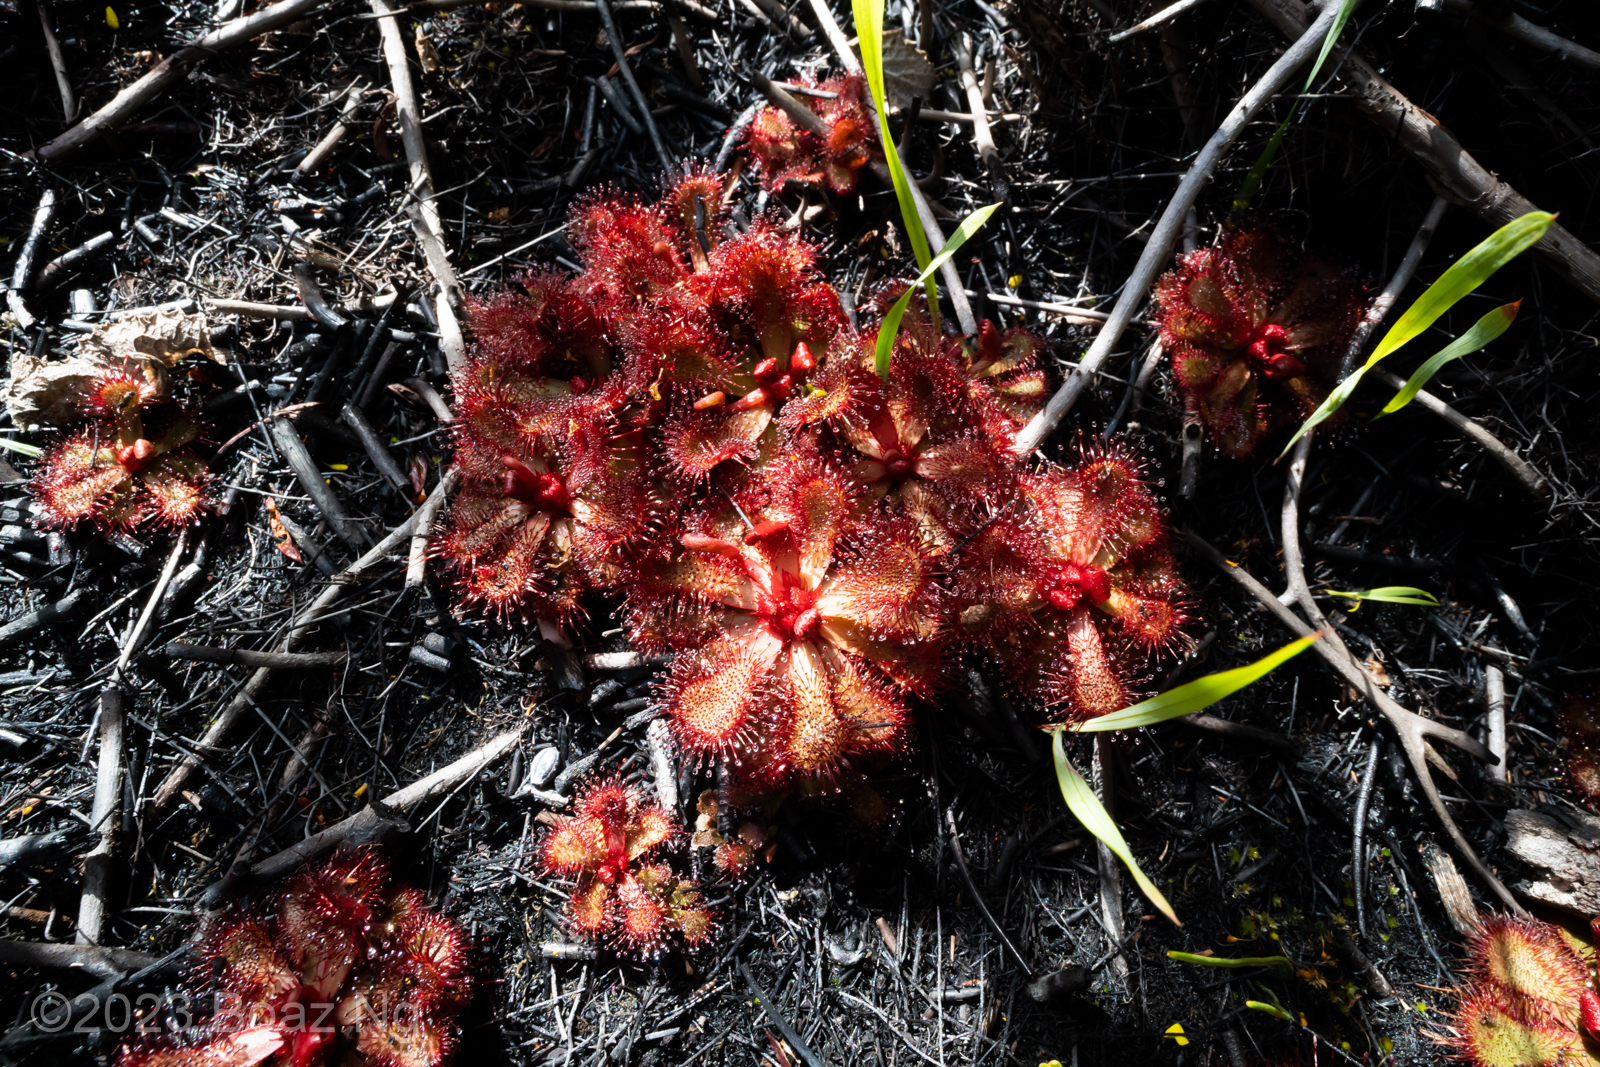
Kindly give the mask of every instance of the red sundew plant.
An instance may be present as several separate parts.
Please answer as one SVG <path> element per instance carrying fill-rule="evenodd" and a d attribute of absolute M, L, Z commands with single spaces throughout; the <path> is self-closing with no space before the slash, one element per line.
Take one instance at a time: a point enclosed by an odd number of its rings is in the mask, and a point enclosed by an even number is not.
<path fill-rule="evenodd" d="M 606 580 L 621 545 L 641 531 L 646 511 L 645 488 L 634 455 L 617 441 L 616 416 L 629 393 L 625 371 L 615 369 L 599 312 L 574 283 L 549 274 L 533 274 L 523 281 L 525 295 L 503 296 L 470 305 L 477 344 L 472 363 L 456 379 L 456 461 L 465 481 L 452 506 L 450 527 L 435 547 L 453 566 L 464 601 L 502 616 L 521 609 L 557 620 L 574 612 L 583 589 Z"/>
<path fill-rule="evenodd" d="M 201 434 L 197 422 L 175 404 L 156 401 L 147 382 L 123 372 L 108 371 L 94 382 L 83 399 L 88 424 L 47 454 L 33 482 L 33 491 L 41 504 L 46 525 L 71 528 L 84 521 L 103 531 L 127 529 L 146 523 L 176 528 L 194 522 L 206 508 L 207 468 L 191 447 Z"/>
<path fill-rule="evenodd" d="M 544 867 L 552 873 L 576 876 L 577 881 L 563 913 L 576 935 L 603 942 L 626 953 L 645 955 L 657 953 L 675 933 L 692 947 L 708 939 L 714 926 L 712 913 L 700 905 L 700 894 L 692 881 L 674 874 L 669 867 L 652 856 L 679 834 L 679 827 L 665 808 L 644 802 L 637 790 L 612 779 L 583 786 L 575 799 L 574 812 L 546 835 L 540 848 Z"/>
<path fill-rule="evenodd" d="M 841 793 L 864 813 L 885 807 L 862 787 L 862 775 L 905 749 L 913 700 L 936 689 L 960 648 L 1017 651 L 1032 632 L 1046 632 L 1068 678 L 1033 679 L 1047 703 L 1097 714 L 1122 694 L 1149 653 L 1176 642 L 1179 593 L 1157 508 L 1132 463 L 1113 450 L 1073 472 L 1020 472 L 1011 453 L 1014 436 L 1048 396 L 1038 337 L 984 323 L 973 338 L 948 337 L 915 304 L 896 339 L 887 382 L 873 373 L 873 331 L 853 328 L 812 244 L 764 219 L 736 231 L 725 216 L 723 178 L 695 170 L 668 184 L 660 202 L 601 192 L 575 206 L 568 233 L 584 264 L 578 275 L 531 274 L 520 290 L 472 303 L 470 364 L 457 377 L 457 462 L 467 480 L 436 550 L 453 564 L 464 601 L 502 616 L 521 610 L 557 619 L 575 614 L 585 590 L 620 594 L 634 648 L 679 653 L 661 693 L 678 744 L 696 757 L 722 760 L 744 794 Z M 1006 533 L 1038 601 L 995 613 L 988 581 L 995 531 Z M 996 616 L 996 633 L 958 636 L 952 618 L 976 619 Z M 1091 589 L 1078 611 L 1063 599 L 1075 580 Z M 1091 491 L 1066 486 L 1081 475 Z"/>
<path fill-rule="evenodd" d="M 775 193 L 788 181 L 823 184 L 838 194 L 855 190 L 860 170 L 874 158 L 881 158 L 872 118 L 866 104 L 867 81 L 862 73 L 840 75 L 806 87 L 833 94 L 832 98 L 802 95 L 799 100 L 822 118 L 828 130 L 825 138 L 797 125 L 787 113 L 775 107 L 765 107 L 756 114 L 746 139 L 752 162 L 763 182 Z"/>
<path fill-rule="evenodd" d="M 1118 710 L 1134 702 L 1132 687 L 1138 669 L 1153 653 L 1181 643 L 1185 591 L 1170 553 L 1162 510 L 1135 461 L 1119 447 L 1089 453 L 1075 468 L 1043 467 L 1020 476 L 1018 499 L 997 511 L 973 536 L 952 565 L 960 628 L 966 641 L 998 657 L 1020 692 L 1046 710 L 1053 720 L 1072 723 Z"/>
<path fill-rule="evenodd" d="M 663 630 L 710 635 L 677 657 L 662 694 L 682 745 L 693 753 L 725 756 L 768 784 L 832 785 L 855 757 L 899 751 L 905 742 L 908 694 L 930 689 L 939 652 L 942 604 L 935 568 L 908 523 L 880 509 L 864 509 L 858 490 L 841 470 L 814 457 L 794 457 L 765 469 L 760 484 L 723 509 L 687 516 L 670 557 L 637 569 L 635 640 L 646 646 Z"/>
<path fill-rule="evenodd" d="M 1450 1042 L 1459 1057 L 1477 1067 L 1539 1067 L 1597 1062 L 1588 1045 L 1600 1036 L 1600 1000 L 1592 990 L 1595 948 L 1559 927 L 1538 921 L 1493 915 L 1469 941 L 1467 967 L 1469 977 L 1452 1020 L 1457 1036 Z"/>
<path fill-rule="evenodd" d="M 210 923 L 196 941 L 217 992 L 218 1011 L 194 1035 L 184 1034 L 164 1047 L 124 1045 L 121 1067 L 330 1067 L 365 1063 L 385 1067 L 438 1067 L 448 1061 L 455 1046 L 454 1018 L 470 995 L 466 940 L 456 923 L 430 910 L 417 890 L 390 886 L 387 865 L 375 852 L 343 854 L 292 877 L 261 912 L 236 914 Z"/>
<path fill-rule="evenodd" d="M 910 519 L 925 550 L 939 556 L 956 545 L 956 529 L 973 524 L 974 508 L 1010 494 L 1015 484 L 1011 443 L 1017 431 L 1038 409 L 1047 393 L 1043 372 L 1034 365 L 1042 343 L 1027 332 L 1015 329 L 1003 335 L 986 319 L 976 339 L 945 338 L 920 314 L 904 324 L 891 355 L 891 371 L 886 381 L 875 374 L 872 339 L 862 339 L 855 360 L 833 360 L 815 378 L 811 394 L 787 404 L 782 420 L 785 429 L 797 437 L 824 442 L 847 457 L 849 475 L 875 498 L 888 498 L 893 511 Z"/>
<path fill-rule="evenodd" d="M 1295 253 L 1276 232 L 1263 226 L 1225 228 L 1214 245 L 1180 258 L 1177 269 L 1163 276 L 1155 285 L 1155 316 L 1189 415 L 1201 419 L 1218 450 L 1235 459 L 1251 456 L 1261 439 L 1312 414 L 1337 382 L 1343 355 L 1364 307 L 1364 288 L 1351 273 L 1316 258 Z"/>

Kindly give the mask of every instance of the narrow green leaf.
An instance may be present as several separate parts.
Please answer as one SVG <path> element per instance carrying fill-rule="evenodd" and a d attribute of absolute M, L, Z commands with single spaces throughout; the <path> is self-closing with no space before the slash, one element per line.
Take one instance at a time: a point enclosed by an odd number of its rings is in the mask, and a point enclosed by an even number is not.
<path fill-rule="evenodd" d="M 1309 92 L 1317 76 L 1354 10 L 1357 0 L 1343 0 L 1341 7 L 1329 30 L 1317 59 L 1308 76 L 1302 93 Z"/>
<path fill-rule="evenodd" d="M 939 269 L 974 234 L 982 227 L 1001 205 L 997 203 L 977 209 L 961 222 L 940 251 L 925 267 L 919 276 L 891 307 L 879 328 L 875 351 L 875 367 L 880 377 L 888 380 L 893 344 L 913 293 Z"/>
<path fill-rule="evenodd" d="M 1390 414 L 1406 406 L 1445 364 L 1481 349 L 1504 333 L 1515 319 L 1521 304 L 1521 299 L 1490 310 L 1464 334 L 1422 364 L 1405 385 L 1374 419 Z"/>
<path fill-rule="evenodd" d="M 0 437 L 0 447 L 30 458 L 38 458 L 43 455 L 43 449 L 34 445 L 4 437 Z"/>
<path fill-rule="evenodd" d="M 1369 366 L 1395 351 L 1430 327 L 1437 319 L 1501 268 L 1541 239 L 1555 221 L 1555 214 L 1535 211 L 1525 214 L 1502 227 L 1463 256 L 1432 284 L 1389 330 L 1368 361 Z"/>
<path fill-rule="evenodd" d="M 1089 719 L 1072 728 L 1079 732 L 1099 732 L 1147 726 L 1201 710 L 1253 683 L 1283 663 L 1301 653 L 1321 636 L 1321 632 L 1296 640 L 1251 664 L 1211 674 L 1110 714 Z"/>
<path fill-rule="evenodd" d="M 1293 1019 L 1289 1012 L 1278 1006 L 1255 1000 L 1247 1000 L 1245 1003 L 1246 1007 L 1266 1013 L 1286 1022 L 1293 1023 Z"/>
<path fill-rule="evenodd" d="M 1246 210 L 1263 181 L 1278 151 L 1298 107 L 1298 99 L 1291 103 L 1288 113 L 1279 125 L 1253 165 L 1232 203 L 1232 210 L 1235 215 Z"/>
<path fill-rule="evenodd" d="M 1297 98 L 1252 167 L 1232 205 L 1233 212 L 1237 214 L 1245 209 L 1259 188 L 1278 150 L 1300 102 Z M 1343 0 L 1339 11 L 1329 29 L 1320 53 L 1307 78 L 1302 94 L 1309 92 L 1326 59 L 1340 36 L 1355 6 L 1356 0 Z"/>
<path fill-rule="evenodd" d="M 1418 298 L 1389 330 L 1365 364 L 1340 383 L 1295 433 L 1279 456 L 1286 455 L 1303 435 L 1335 413 L 1348 399 L 1367 370 L 1430 327 L 1437 319 L 1501 268 L 1539 240 L 1554 222 L 1556 215 L 1544 212 L 1530 212 L 1500 228 L 1458 260 Z"/>
<path fill-rule="evenodd" d="M 1292 977 L 1294 970 L 1294 965 L 1289 959 L 1281 955 L 1264 957 L 1222 958 L 1169 950 L 1166 956 L 1174 961 L 1193 965 L 1239 969 L 1269 968 L 1280 972 L 1283 977 Z"/>
<path fill-rule="evenodd" d="M 1440 606 L 1440 601 L 1432 594 L 1425 590 L 1416 587 L 1400 586 L 1389 586 L 1354 592 L 1328 590 L 1328 595 L 1355 599 L 1359 602 L 1367 600 L 1377 602 L 1436 607 Z"/>
<path fill-rule="evenodd" d="M 919 268 L 926 270 L 932 258 L 930 246 L 888 125 L 882 50 L 882 41 L 885 0 L 851 0 L 863 66 L 875 108 L 881 141 L 903 222 Z M 938 322 L 937 284 L 929 276 L 925 282 L 931 316 Z"/>
<path fill-rule="evenodd" d="M 1167 917 L 1176 925 L 1182 925 L 1169 903 L 1138 865 L 1120 831 L 1097 796 L 1068 760 L 1064 745 L 1064 731 L 1057 730 L 1053 742 L 1054 763 L 1060 789 L 1068 809 L 1089 832 L 1106 845 L 1125 865 L 1144 895 Z"/>

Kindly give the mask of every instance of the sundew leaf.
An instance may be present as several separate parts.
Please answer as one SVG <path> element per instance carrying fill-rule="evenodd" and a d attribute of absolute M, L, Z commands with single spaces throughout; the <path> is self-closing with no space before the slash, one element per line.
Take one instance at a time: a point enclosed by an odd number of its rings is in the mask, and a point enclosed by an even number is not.
<path fill-rule="evenodd" d="M 981 228 L 1001 205 L 997 203 L 976 210 L 962 220 L 940 251 L 925 267 L 917 279 L 892 306 L 879 328 L 875 351 L 875 368 L 880 377 L 888 380 L 893 344 L 911 297 L 919 286 L 929 279 L 974 234 Z"/>
<path fill-rule="evenodd" d="M 1440 606 L 1440 601 L 1432 594 L 1425 590 L 1416 587 L 1402 586 L 1386 586 L 1368 590 L 1351 592 L 1347 591 L 1328 590 L 1328 595 L 1356 599 L 1358 608 L 1360 602 L 1365 601 L 1434 607 Z"/>
<path fill-rule="evenodd" d="M 1211 674 L 1110 714 L 1089 719 L 1073 727 L 1078 732 L 1103 732 L 1151 725 L 1204 709 L 1258 680 L 1286 661 L 1300 654 L 1320 637 L 1325 630 L 1291 642 L 1272 653 L 1250 664 Z"/>
<path fill-rule="evenodd" d="M 1075 818 L 1094 836 L 1106 845 L 1124 864 L 1145 896 L 1175 925 L 1182 925 L 1168 901 L 1138 865 L 1120 831 L 1100 800 L 1068 760 L 1064 745 L 1064 731 L 1056 730 L 1052 748 L 1058 782 L 1066 805 Z"/>
<path fill-rule="evenodd" d="M 1387 332 L 1365 364 L 1342 381 L 1294 434 L 1279 457 L 1285 456 L 1303 435 L 1338 411 L 1353 392 L 1366 371 L 1427 329 L 1442 315 L 1506 264 L 1541 239 L 1557 217 L 1553 214 L 1535 211 L 1527 213 L 1501 227 L 1454 263 L 1415 301 Z"/>
<path fill-rule="evenodd" d="M 888 125 L 885 88 L 883 42 L 884 0 L 851 0 L 863 66 L 875 108 L 880 137 L 902 219 L 919 268 L 925 270 L 925 281 L 931 315 L 937 317 L 937 285 L 926 273 L 932 256 L 927 237 Z"/>
<path fill-rule="evenodd" d="M 1235 214 L 1246 209 L 1262 182 L 1278 150 L 1300 102 L 1297 97 L 1251 169 L 1233 202 L 1232 208 Z M 1309 92 L 1317 76 L 1354 10 L 1357 0 L 1344 0 L 1327 33 L 1321 50 L 1306 80 L 1302 94 Z"/>
<path fill-rule="evenodd" d="M 1406 406 L 1445 364 L 1481 349 L 1504 333 L 1516 318 L 1521 303 L 1521 299 L 1490 310 L 1471 329 L 1424 362 L 1413 374 L 1405 385 L 1374 419 L 1390 414 Z"/>
<path fill-rule="evenodd" d="M 1294 969 L 1293 963 L 1282 955 L 1263 957 L 1222 958 L 1169 950 L 1166 956 L 1174 961 L 1193 965 L 1238 969 L 1268 968 L 1280 972 L 1281 976 L 1286 978 L 1292 976 Z"/>

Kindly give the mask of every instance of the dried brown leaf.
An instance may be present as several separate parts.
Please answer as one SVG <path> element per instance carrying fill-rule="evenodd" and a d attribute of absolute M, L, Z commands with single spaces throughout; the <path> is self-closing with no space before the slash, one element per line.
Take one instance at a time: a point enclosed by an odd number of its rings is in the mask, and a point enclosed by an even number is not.
<path fill-rule="evenodd" d="M 890 110 L 900 110 L 909 107 L 912 97 L 919 97 L 925 102 L 937 80 L 935 68 L 921 50 L 906 40 L 901 29 L 884 32 L 882 52 L 885 92 Z"/>
<path fill-rule="evenodd" d="M 269 529 L 279 551 L 287 557 L 296 562 L 303 562 L 303 557 L 282 521 L 280 514 L 273 498 L 264 496 L 263 503 L 268 517 Z"/>

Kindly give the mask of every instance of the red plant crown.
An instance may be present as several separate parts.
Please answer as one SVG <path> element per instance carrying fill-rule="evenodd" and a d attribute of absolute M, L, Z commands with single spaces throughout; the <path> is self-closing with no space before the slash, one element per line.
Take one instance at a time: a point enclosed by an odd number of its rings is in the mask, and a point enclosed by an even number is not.
<path fill-rule="evenodd" d="M 1151 652 L 1181 643 L 1185 591 L 1168 548 L 1163 513 L 1132 456 L 1117 446 L 1094 450 L 1074 468 L 1043 467 L 1020 476 L 1019 499 L 997 510 L 968 543 L 955 570 L 960 626 L 968 641 L 996 655 L 1023 692 L 1034 695 L 1058 721 L 1073 722 L 1119 710 L 1131 703 L 1134 673 Z"/>
<path fill-rule="evenodd" d="M 175 527 L 194 522 L 206 508 L 207 466 L 191 448 L 201 433 L 197 422 L 175 404 L 157 401 L 148 383 L 123 371 L 107 371 L 91 384 L 82 399 L 87 425 L 70 435 L 44 458 L 31 487 L 42 506 L 44 524 L 69 528 L 86 521 L 101 531 L 132 528 L 144 523 Z"/>
<path fill-rule="evenodd" d="M 197 938 L 204 964 L 201 974 L 214 980 L 218 1009 L 197 1034 L 179 1036 L 185 1043 L 163 1047 L 124 1045 L 121 1067 L 318 1067 L 363 1063 L 387 1067 L 437 1067 L 448 1060 L 455 1044 L 454 1018 L 470 995 L 466 940 L 458 925 L 429 909 L 417 890 L 390 886 L 387 866 L 375 851 L 340 854 L 291 878 L 274 899 L 274 906 L 259 913 L 240 912 L 213 922 Z"/>
<path fill-rule="evenodd" d="M 826 130 L 825 136 L 796 124 L 787 112 L 775 107 L 764 107 L 755 115 L 746 139 L 751 159 L 762 181 L 775 193 L 788 181 L 823 183 L 837 193 L 851 192 L 856 186 L 860 169 L 875 158 L 882 158 L 871 114 L 866 103 L 867 84 L 863 73 L 840 74 L 816 84 L 800 82 L 803 87 L 828 95 L 816 96 L 801 93 L 800 100 L 821 118 Z"/>
<path fill-rule="evenodd" d="M 858 489 L 839 467 L 814 456 L 775 463 L 730 506 L 685 516 L 677 546 L 663 562 L 636 571 L 636 639 L 648 643 L 664 618 L 676 619 L 681 630 L 712 635 L 677 658 L 663 691 L 680 743 L 693 752 L 728 756 L 777 784 L 794 777 L 829 783 L 855 755 L 897 751 L 903 743 L 907 692 L 926 688 L 941 629 L 941 597 L 932 563 L 906 521 L 864 504 Z"/>
<path fill-rule="evenodd" d="M 543 865 L 552 873 L 576 876 L 577 881 L 563 914 L 576 933 L 591 940 L 601 940 L 622 951 L 638 954 L 655 953 L 676 933 L 691 947 L 708 939 L 714 923 L 711 913 L 700 905 L 700 895 L 693 882 L 674 873 L 655 853 L 680 833 L 675 819 L 662 807 L 644 802 L 637 789 L 615 780 L 600 780 L 579 788 L 573 813 L 547 834 L 541 846 Z"/>
<path fill-rule="evenodd" d="M 1213 246 L 1190 253 L 1155 284 L 1156 318 L 1189 414 L 1203 421 L 1214 444 L 1226 455 L 1240 459 L 1253 453 L 1261 438 L 1312 412 L 1337 382 L 1343 354 L 1363 310 L 1364 288 L 1350 273 L 1314 257 L 1298 255 L 1270 227 L 1226 227 Z"/>

